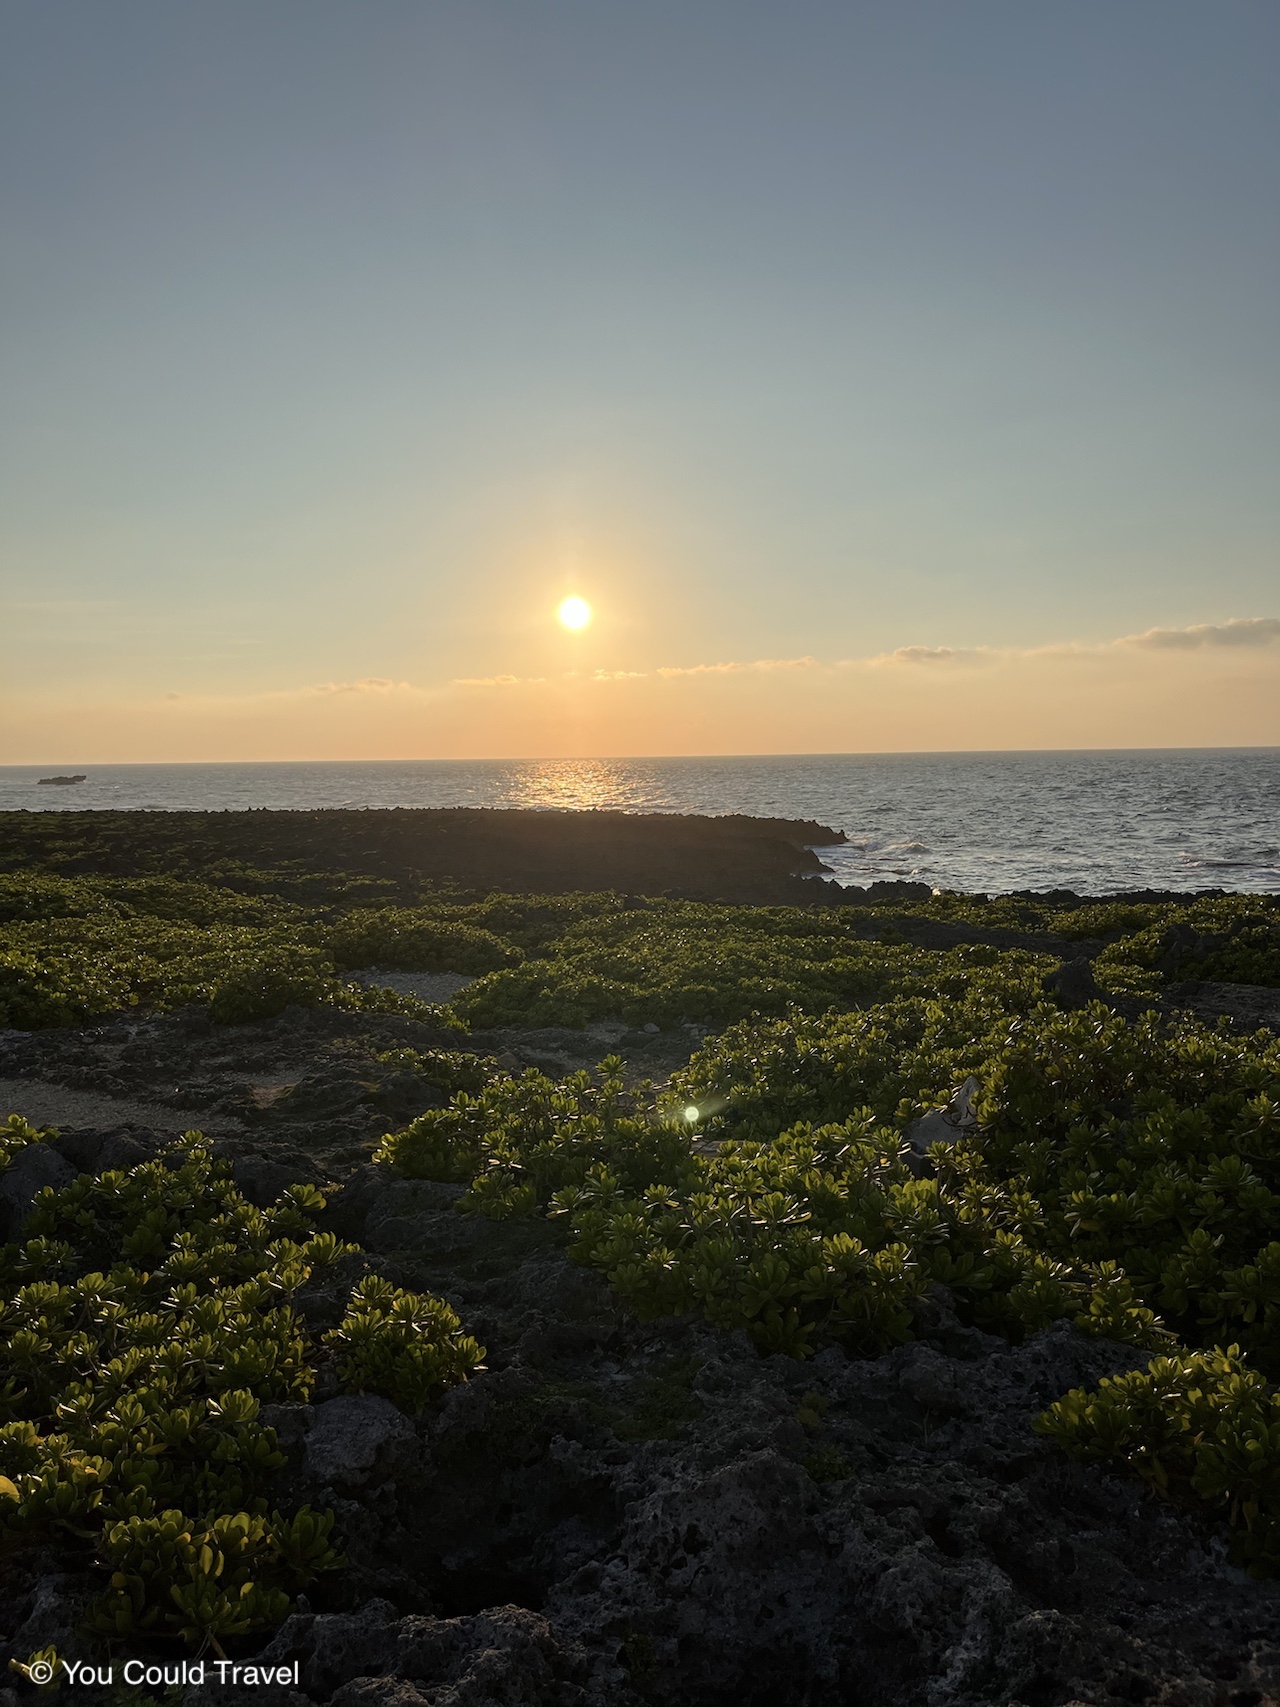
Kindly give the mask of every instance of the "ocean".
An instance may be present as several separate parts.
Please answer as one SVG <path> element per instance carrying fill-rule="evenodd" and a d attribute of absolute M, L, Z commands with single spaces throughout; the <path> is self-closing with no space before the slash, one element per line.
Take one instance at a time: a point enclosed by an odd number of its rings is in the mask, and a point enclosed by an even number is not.
<path fill-rule="evenodd" d="M 481 807 L 757 815 L 816 820 L 846 833 L 849 842 L 820 852 L 843 884 L 904 877 L 971 893 L 1064 888 L 1091 895 L 1148 887 L 1189 892 L 1205 888 L 1280 894 L 1280 748 L 482 761 L 413 761 L 81 766 L 88 779 L 75 787 L 39 787 L 39 767 L 0 767 L 0 810 L 210 810 L 424 807 Z"/>

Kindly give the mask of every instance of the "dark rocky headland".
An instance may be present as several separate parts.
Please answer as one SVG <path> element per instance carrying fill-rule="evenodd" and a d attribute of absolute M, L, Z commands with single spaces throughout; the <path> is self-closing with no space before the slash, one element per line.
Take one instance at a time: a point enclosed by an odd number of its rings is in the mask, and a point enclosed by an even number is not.
<path fill-rule="evenodd" d="M 796 879 L 825 870 L 811 847 L 843 842 L 843 833 L 816 823 L 742 816 L 642 815 L 608 811 L 577 812 L 406 808 L 390 810 L 175 812 L 0 813 L 0 837 L 38 863 L 53 858 L 60 870 L 134 876 L 146 870 L 194 876 L 236 862 L 269 869 L 288 865 L 394 879 L 458 883 L 474 890 L 497 888 L 526 892 L 616 891 L 657 895 L 669 890 L 682 895 L 776 904 L 801 904 L 811 898 Z"/>
<path fill-rule="evenodd" d="M 249 1691 L 271 1707 L 1088 1707 L 1263 1707 L 1280 1701 L 1280 1582 L 1255 1580 L 1229 1561 L 1223 1525 L 1188 1502 L 1158 1497 L 1135 1478 L 1071 1459 L 1030 1425 L 1063 1392 L 1145 1364 L 1151 1354 L 1056 1323 L 1015 1343 L 971 1325 L 940 1286 L 920 1303 L 909 1342 L 863 1359 L 830 1344 L 806 1360 L 762 1353 L 742 1331 L 718 1331 L 693 1314 L 641 1322 L 595 1270 L 571 1262 L 562 1220 L 457 1214 L 464 1185 L 398 1177 L 369 1158 L 380 1137 L 448 1099 L 429 1077 L 386 1058 L 462 1047 L 514 1073 L 533 1067 L 559 1080 L 616 1051 L 630 1078 L 665 1082 L 718 1028 L 696 1018 L 662 1026 L 609 1016 L 583 1025 L 475 1025 L 463 1040 L 423 1018 L 295 1003 L 249 1023 L 215 1024 L 205 1003 L 0 1031 L 0 1108 L 58 1128 L 35 1165 L 0 1174 L 0 1239 L 16 1240 L 38 1188 L 138 1164 L 198 1127 L 252 1203 L 269 1204 L 292 1182 L 315 1182 L 329 1197 L 319 1225 L 362 1246 L 367 1266 L 403 1287 L 445 1298 L 487 1350 L 485 1370 L 410 1417 L 379 1396 L 343 1394 L 325 1371 L 311 1404 L 276 1404 L 266 1414 L 289 1458 L 274 1498 L 333 1511 L 348 1567 L 321 1578 L 274 1633 L 228 1644 L 236 1661 L 299 1666 L 300 1685 Z M 840 840 L 830 828 L 779 821 L 586 813 L 405 812 L 8 814 L 0 825 L 0 870 L 90 881 L 148 876 L 254 891 L 244 873 L 274 874 L 295 900 L 336 872 L 370 905 L 411 904 L 434 884 L 453 896 L 590 891 L 789 907 L 841 903 L 853 942 L 1024 952 L 1058 962 L 1045 990 L 1067 1012 L 1103 997 L 1090 969 L 1112 939 L 1009 910 L 925 914 L 921 885 L 831 896 L 812 848 Z M 33 1574 L 30 1552 L 0 1554 L 0 1663 L 42 1651 L 110 1657 L 112 1646 L 80 1634 L 80 1617 L 101 1585 L 51 1540 Z M 1166 984 L 1157 1004 L 1280 1030 L 1280 989 L 1210 976 L 1217 939 L 1190 934 L 1165 946 Z M 323 1329 L 340 1315 L 339 1284 L 306 1300 L 309 1324 Z M 187 1688 L 188 1707 L 244 1701 L 243 1688 Z M 135 1703 L 141 1696 L 64 1687 L 59 1698 Z M 43 1698 L 14 1672 L 0 1707 Z M 183 1650 L 142 1642 L 114 1653 L 151 1652 L 173 1665 Z M 1144 1005 L 1123 993 L 1107 999 L 1124 1015 Z"/>

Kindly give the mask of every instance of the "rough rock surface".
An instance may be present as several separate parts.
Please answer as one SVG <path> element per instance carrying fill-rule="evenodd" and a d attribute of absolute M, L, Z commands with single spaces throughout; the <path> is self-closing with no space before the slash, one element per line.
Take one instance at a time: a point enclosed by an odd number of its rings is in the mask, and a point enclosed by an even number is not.
<path fill-rule="evenodd" d="M 1205 1017 L 1230 1016 L 1240 1029 L 1251 1030 L 1263 1026 L 1280 1031 L 1280 990 L 1273 987 L 1218 983 L 1206 981 L 1193 981 L 1169 985 L 1166 998 L 1171 1006 L 1186 1008 Z"/>
<path fill-rule="evenodd" d="M 17 1232 L 29 1213 L 37 1193 L 47 1186 L 63 1187 L 75 1179 L 77 1170 L 57 1152 L 45 1146 L 29 1146 L 19 1152 L 10 1165 L 0 1175 L 0 1240 L 7 1239 Z"/>
<path fill-rule="evenodd" d="M 0 814 L 0 827 L 11 827 L 29 859 L 39 863 L 73 834 L 83 869 L 134 876 L 140 870 L 168 870 L 176 848 L 193 875 L 230 857 L 267 870 L 302 859 L 308 870 L 325 869 L 402 880 L 453 880 L 474 888 L 518 888 L 524 892 L 617 891 L 657 895 L 667 891 L 763 902 L 803 899 L 803 873 L 821 874 L 827 870 L 812 849 L 844 842 L 844 832 L 810 821 L 748 816 L 537 809 L 400 809 L 371 811 L 357 809 L 271 810 L 248 813 L 102 810 L 57 815 L 58 822 L 44 823 L 45 814 Z"/>
<path fill-rule="evenodd" d="M 267 1202 L 286 1178 L 337 1184 L 324 1224 L 364 1245 L 368 1262 L 399 1284 L 444 1295 L 488 1349 L 486 1371 L 413 1420 L 381 1399 L 344 1397 L 322 1383 L 314 1404 L 268 1408 L 287 1458 L 278 1498 L 330 1506 L 350 1568 L 322 1579 L 269 1641 L 241 1641 L 234 1657 L 300 1666 L 300 1686 L 253 1691 L 272 1707 L 1064 1707 L 1144 1702 L 1160 1707 L 1260 1707 L 1280 1701 L 1280 1584 L 1253 1582 L 1227 1563 L 1221 1535 L 1204 1517 L 1147 1496 L 1138 1482 L 1074 1463 L 1030 1429 L 1035 1415 L 1067 1389 L 1141 1363 L 1140 1355 L 1059 1326 L 1016 1348 L 961 1324 L 942 1291 L 927 1300 L 916 1342 L 868 1362 L 829 1349 L 807 1364 L 760 1356 L 746 1340 L 686 1318 L 642 1325 L 619 1306 L 599 1276 L 570 1262 L 557 1223 L 459 1216 L 460 1187 L 393 1179 L 367 1159 L 414 1087 L 390 1091 L 379 1051 L 442 1040 L 407 1020 L 294 1012 L 274 1022 L 216 1031 L 198 1014 L 5 1040 L 15 1075 L 111 1098 L 167 1095 L 180 1126 L 77 1125 L 47 1147 L 53 1172 L 130 1165 L 212 1110 L 232 1111 L 243 1128 L 215 1138 L 249 1194 Z M 53 1560 L 37 1580 L 0 1586 L 0 1665 L 46 1646 L 87 1657 L 75 1623 L 100 1583 L 58 1574 Z M 514 1058 L 576 1063 L 604 1038 L 507 1032 L 475 1043 Z M 618 1033 L 635 1071 L 688 1054 L 694 1035 Z M 313 1329 L 335 1321 L 360 1263 L 353 1258 L 306 1307 Z M 232 1707 L 244 1690 L 192 1689 L 187 1707 Z M 18 1218 L 36 1180 L 13 1173 L 9 1215 Z"/>
<path fill-rule="evenodd" d="M 386 1399 L 367 1394 L 336 1397 L 313 1407 L 304 1443 L 304 1476 L 320 1490 L 353 1490 L 392 1479 L 397 1472 L 411 1467 L 417 1436 L 410 1420 Z"/>

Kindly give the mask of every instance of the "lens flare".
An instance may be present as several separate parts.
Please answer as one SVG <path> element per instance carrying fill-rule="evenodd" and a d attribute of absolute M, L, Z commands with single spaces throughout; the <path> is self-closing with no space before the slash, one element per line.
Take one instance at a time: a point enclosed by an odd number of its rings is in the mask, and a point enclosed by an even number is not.
<path fill-rule="evenodd" d="M 700 1117 L 700 1112 L 697 1106 L 691 1105 L 684 1109 L 684 1116 L 687 1122 L 692 1123 L 696 1123 Z"/>
<path fill-rule="evenodd" d="M 591 608 L 585 600 L 577 596 L 572 596 L 565 599 L 560 605 L 557 613 L 559 622 L 566 628 L 573 631 L 580 631 L 588 625 L 592 616 Z"/>

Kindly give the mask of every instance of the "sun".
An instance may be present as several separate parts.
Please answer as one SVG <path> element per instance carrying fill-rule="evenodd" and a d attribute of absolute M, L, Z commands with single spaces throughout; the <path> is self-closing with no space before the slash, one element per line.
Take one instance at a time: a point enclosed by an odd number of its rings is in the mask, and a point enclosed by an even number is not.
<path fill-rule="evenodd" d="M 592 618 L 591 606 L 579 596 L 572 596 L 565 599 L 558 608 L 557 616 L 560 623 L 566 628 L 573 631 L 581 631 L 589 624 Z"/>

